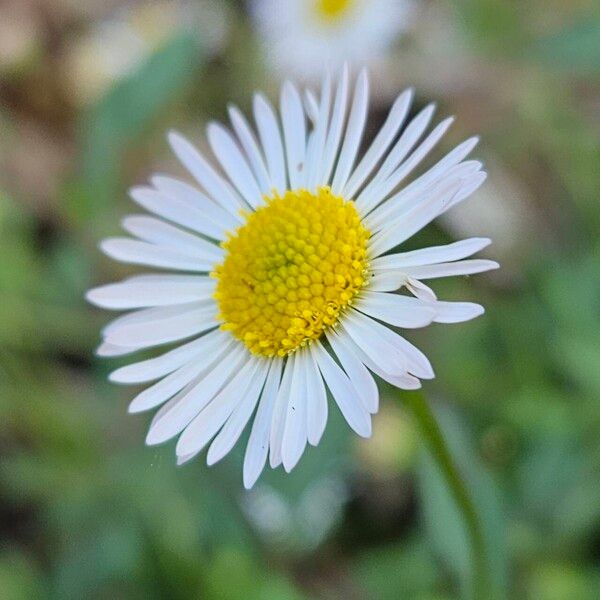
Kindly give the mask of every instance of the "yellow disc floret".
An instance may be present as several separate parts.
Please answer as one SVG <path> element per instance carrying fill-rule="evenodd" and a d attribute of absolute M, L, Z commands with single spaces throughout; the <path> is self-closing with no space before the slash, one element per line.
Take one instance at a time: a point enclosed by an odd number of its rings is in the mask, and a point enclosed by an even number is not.
<path fill-rule="evenodd" d="M 354 0 L 315 0 L 317 13 L 324 19 L 333 20 L 340 18 L 350 7 L 353 4 Z"/>
<path fill-rule="evenodd" d="M 213 274 L 218 280 L 215 294 L 224 328 L 243 341 L 253 353 L 268 356 L 284 356 L 320 337 L 325 329 L 335 324 L 343 311 L 365 284 L 367 272 L 367 241 L 370 234 L 362 224 L 353 202 L 332 194 L 329 188 L 323 186 L 315 194 L 305 190 L 287 191 L 282 197 L 276 194 L 266 199 L 266 204 L 246 216 L 246 223 L 231 234 L 222 245 L 227 252 L 224 262 L 216 268 Z"/>

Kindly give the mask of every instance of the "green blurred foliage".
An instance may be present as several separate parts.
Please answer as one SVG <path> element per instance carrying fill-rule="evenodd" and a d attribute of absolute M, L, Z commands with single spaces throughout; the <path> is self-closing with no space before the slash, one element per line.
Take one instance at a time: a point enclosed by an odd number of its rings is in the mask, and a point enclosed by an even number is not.
<path fill-rule="evenodd" d="M 188 33 L 177 32 L 85 107 L 64 98 L 50 109 L 34 94 L 41 80 L 34 69 L 51 69 L 61 58 L 52 45 L 6 77 L 6 94 L 0 86 L 0 120 L 33 121 L 64 130 L 65 145 L 74 147 L 73 159 L 48 196 L 50 208 L 7 172 L 0 175 L 0 598 L 177 598 L 254 599 L 347 598 L 447 600 L 460 597 L 468 571 L 464 530 L 431 457 L 398 443 L 394 429 L 376 432 L 378 446 L 391 449 L 367 460 L 337 413 L 333 415 L 321 447 L 309 451 L 293 475 L 266 472 L 254 492 L 241 489 L 241 448 L 210 470 L 198 460 L 182 469 L 175 468 L 172 445 L 156 449 L 142 446 L 148 416 L 127 417 L 125 408 L 131 392 L 106 383 L 106 376 L 119 360 L 99 361 L 92 352 L 105 316 L 83 304 L 86 287 L 130 272 L 101 258 L 94 247 L 102 236 L 117 231 L 117 220 L 127 209 L 124 188 L 145 178 L 157 156 L 168 161 L 163 132 L 172 125 L 193 129 L 210 118 L 223 116 L 228 98 L 249 105 L 253 87 L 275 88 L 260 65 L 247 21 L 238 3 L 231 3 L 230 39 L 216 58 Z M 482 96 L 491 98 L 511 84 L 510 107 L 477 107 L 478 122 L 491 122 L 484 151 L 527 191 L 517 210 L 532 214 L 529 245 L 517 239 L 513 253 L 503 257 L 508 275 L 441 282 L 437 288 L 450 298 L 474 298 L 487 306 L 487 316 L 469 324 L 433 328 L 410 336 L 430 354 L 439 378 L 426 385 L 461 471 L 484 519 L 496 595 L 531 600 L 593 600 L 600 589 L 600 267 L 598 192 L 600 184 L 598 128 L 591 119 L 600 73 L 598 13 L 572 14 L 568 7 L 553 1 L 554 19 L 546 31 L 533 26 L 548 10 L 544 1 L 455 0 L 452 4 L 455 26 L 471 58 L 504 71 L 505 80 L 480 79 Z M 451 234 L 436 225 L 423 237 L 430 244 L 447 242 Z M 383 384 L 383 405 L 402 404 L 402 396 Z M 414 436 L 411 422 L 402 411 L 400 432 Z M 463 114 L 462 133 L 470 134 L 469 114 Z M 397 456 L 396 474 L 382 456 Z"/>

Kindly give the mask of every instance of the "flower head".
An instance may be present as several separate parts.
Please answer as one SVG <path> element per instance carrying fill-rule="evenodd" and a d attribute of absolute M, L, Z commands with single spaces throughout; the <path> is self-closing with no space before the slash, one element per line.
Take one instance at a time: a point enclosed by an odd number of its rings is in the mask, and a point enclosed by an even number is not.
<path fill-rule="evenodd" d="M 422 327 L 432 322 L 456 323 L 481 315 L 483 307 L 469 302 L 441 302 L 423 280 L 486 271 L 499 265 L 484 259 L 463 260 L 488 245 L 489 239 L 473 238 L 446 245 L 390 254 L 391 250 L 477 189 L 486 178 L 480 162 L 466 159 L 478 139 L 467 139 L 419 177 L 412 174 L 453 122 L 447 118 L 426 134 L 434 109 L 429 105 L 404 127 L 413 94 L 407 90 L 396 99 L 385 123 L 361 159 L 357 161 L 367 115 L 368 83 L 365 71 L 359 75 L 352 93 L 346 66 L 335 84 L 326 76 L 319 99 L 308 93 L 303 100 L 295 85 L 284 83 L 280 101 L 280 119 L 263 95 L 254 96 L 254 115 L 259 138 L 237 108 L 230 107 L 232 131 L 214 122 L 207 127 L 208 142 L 224 174 L 220 174 L 187 140 L 173 132 L 168 138 L 175 153 L 195 180 L 195 185 L 167 176 L 153 176 L 150 185 L 131 189 L 132 199 L 155 216 L 126 216 L 122 227 L 134 237 L 103 240 L 101 249 L 116 260 L 182 273 L 150 273 L 91 290 L 87 298 L 102 308 L 132 310 L 104 328 L 100 356 L 117 356 L 164 344 L 178 344 L 161 355 L 117 369 L 110 378 L 124 384 L 154 383 L 132 399 L 130 413 L 159 407 L 148 432 L 147 444 L 158 444 L 178 435 L 177 463 L 184 463 L 209 446 L 207 460 L 211 465 L 228 453 L 254 415 L 244 463 L 244 484 L 252 487 L 269 456 L 271 466 L 292 470 L 308 444 L 317 445 L 325 429 L 329 407 L 327 389 L 353 431 L 367 438 L 371 432 L 371 417 L 378 409 L 378 389 L 371 372 L 401 389 L 415 389 L 434 374 L 427 357 L 395 330 Z"/>
<path fill-rule="evenodd" d="M 384 56 L 398 34 L 405 30 L 412 21 L 413 5 L 412 0 L 291 0 L 284 2 L 277 0 L 253 0 L 252 14 L 263 44 L 266 57 L 273 68 L 282 73 L 291 72 L 304 79 L 311 79 L 322 74 L 324 68 L 329 70 L 340 68 L 346 60 L 359 64 L 368 65 Z"/>

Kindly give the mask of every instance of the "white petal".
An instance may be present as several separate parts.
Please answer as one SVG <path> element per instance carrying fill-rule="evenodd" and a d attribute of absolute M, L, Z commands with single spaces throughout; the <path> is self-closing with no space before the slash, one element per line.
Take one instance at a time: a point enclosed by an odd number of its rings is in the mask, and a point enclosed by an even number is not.
<path fill-rule="evenodd" d="M 205 276 L 182 276 L 172 275 L 170 280 L 160 281 L 150 281 L 130 279 L 122 282 L 102 286 L 89 290 L 86 294 L 86 299 L 96 305 L 104 308 L 117 310 L 181 304 L 210 299 L 214 292 L 215 280 Z"/>
<path fill-rule="evenodd" d="M 377 413 L 379 402 L 379 396 L 377 386 L 373 378 L 360 359 L 348 346 L 344 344 L 342 339 L 335 331 L 328 331 L 326 334 L 332 348 L 349 378 L 364 406 L 367 411 L 372 414 Z"/>
<path fill-rule="evenodd" d="M 368 291 L 364 291 L 355 303 L 354 308 L 377 319 L 398 327 L 407 328 L 419 328 L 428 325 L 434 320 L 436 313 L 426 304 L 417 298 L 390 293 L 384 293 Z"/>
<path fill-rule="evenodd" d="M 282 88 L 280 102 L 281 114 L 285 144 L 288 172 L 291 188 L 295 189 L 299 187 L 305 168 L 306 142 L 306 126 L 305 117 L 300 96 L 295 86 L 289 82 L 285 82 Z"/>
<path fill-rule="evenodd" d="M 307 442 L 307 404 L 306 391 L 307 349 L 303 349 L 296 352 L 295 366 L 286 413 L 281 452 L 284 469 L 289 472 L 295 467 L 303 453 Z"/>
<path fill-rule="evenodd" d="M 408 252 L 393 254 L 376 258 L 370 262 L 370 268 L 374 270 L 388 270 L 403 269 L 407 267 L 425 265 L 429 265 L 442 262 L 448 262 L 461 259 L 469 256 L 481 250 L 490 244 L 491 240 L 487 238 L 471 238 L 445 245 L 425 248 Z"/>
<path fill-rule="evenodd" d="M 122 220 L 122 226 L 129 233 L 144 241 L 168 248 L 203 261 L 219 261 L 223 259 L 224 253 L 222 248 L 195 235 L 184 231 L 159 219 L 143 215 L 129 215 Z"/>
<path fill-rule="evenodd" d="M 437 301 L 437 297 L 435 293 L 432 289 L 422 282 L 411 277 L 408 277 L 406 284 L 406 288 L 416 297 L 427 302 L 433 302 Z"/>
<path fill-rule="evenodd" d="M 466 199 L 476 191 L 487 179 L 487 172 L 478 172 L 466 181 L 459 191 L 452 200 L 449 206 L 445 207 L 442 212 L 445 212 L 453 207 L 460 202 Z"/>
<path fill-rule="evenodd" d="M 366 71 L 362 70 L 357 80 L 353 101 L 349 117 L 348 124 L 341 150 L 332 185 L 332 191 L 335 195 L 341 193 L 347 181 L 355 161 L 363 133 L 367 115 L 369 89 Z"/>
<path fill-rule="evenodd" d="M 275 402 L 280 383 L 283 360 L 275 359 L 271 361 L 271 367 L 262 394 L 250 435 L 244 459 L 243 478 L 245 488 L 250 489 L 255 483 L 263 469 L 268 455 L 270 430 Z"/>
<path fill-rule="evenodd" d="M 149 243 L 127 238 L 109 238 L 101 241 L 100 248 L 105 254 L 118 261 L 122 262 L 176 270 L 199 272 L 210 272 L 214 266 L 214 261 L 203 261 L 172 249 L 158 246 Z"/>
<path fill-rule="evenodd" d="M 130 347 L 126 347 L 118 346 L 104 342 L 103 342 L 96 348 L 96 355 L 100 357 L 113 357 L 125 355 L 135 352 L 141 348 Z"/>
<path fill-rule="evenodd" d="M 229 105 L 229 113 L 232 125 L 247 155 L 256 178 L 259 184 L 262 194 L 269 194 L 273 186 L 265 165 L 263 157 L 251 128 L 244 116 L 236 106 Z"/>
<path fill-rule="evenodd" d="M 324 432 L 328 417 L 328 411 L 327 394 L 323 380 L 313 356 L 309 352 L 306 368 L 306 389 L 307 411 L 307 434 L 308 442 L 315 447 L 319 442 Z"/>
<path fill-rule="evenodd" d="M 408 125 L 386 158 L 373 179 L 363 190 L 356 199 L 356 205 L 361 214 L 365 214 L 372 210 L 382 198 L 382 191 L 386 181 L 410 151 L 417 142 L 427 127 L 432 117 L 435 110 L 435 104 L 430 104 L 419 113 Z"/>
<path fill-rule="evenodd" d="M 407 360 L 401 349 L 395 344 L 395 340 L 389 340 L 386 334 L 390 329 L 361 313 L 349 309 L 340 322 L 341 326 L 364 352 L 386 372 L 392 374 L 407 372 Z"/>
<path fill-rule="evenodd" d="M 440 123 L 396 170 L 379 186 L 370 193 L 367 208 L 370 209 L 384 200 L 413 170 L 428 154 L 443 136 L 453 122 L 453 118 L 448 118 Z M 360 210 L 364 210 L 362 206 Z"/>
<path fill-rule="evenodd" d="M 182 163 L 215 202 L 234 216 L 238 216 L 240 208 L 245 206 L 239 197 L 230 186 L 210 165 L 195 147 L 181 135 L 173 131 L 168 134 L 169 142 L 174 152 Z"/>
<path fill-rule="evenodd" d="M 432 190 L 428 199 L 421 202 L 403 216 L 387 226 L 380 232 L 371 238 L 369 251 L 372 256 L 376 257 L 405 241 L 438 216 L 445 206 L 449 204 L 461 185 L 461 180 L 449 180 L 444 182 Z"/>
<path fill-rule="evenodd" d="M 236 374 L 225 386 L 190 422 L 181 435 L 176 446 L 176 453 L 183 456 L 200 452 L 219 430 L 236 407 L 242 400 L 250 388 L 254 387 L 262 374 L 261 363 L 267 366 L 267 362 L 252 356 Z M 259 383 L 262 386 L 263 379 Z"/>
<path fill-rule="evenodd" d="M 207 129 L 207 136 L 212 149 L 228 177 L 241 195 L 251 207 L 256 208 L 262 199 L 262 195 L 254 176 L 245 158 L 238 147 L 230 133 L 221 125 L 217 123 L 210 123 Z"/>
<path fill-rule="evenodd" d="M 131 402 L 128 408 L 128 412 L 133 413 L 137 413 L 151 409 L 165 402 L 171 398 L 194 380 L 205 370 L 206 364 L 199 361 L 189 362 L 171 373 L 156 383 L 139 393 Z"/>
<path fill-rule="evenodd" d="M 433 308 L 437 311 L 436 322 L 445 323 L 455 323 L 467 321 L 477 317 L 484 313 L 484 308 L 478 304 L 467 302 L 447 302 L 439 301 L 433 304 Z"/>
<path fill-rule="evenodd" d="M 343 196 L 346 198 L 353 198 L 382 157 L 392 142 L 406 117 L 413 97 L 413 90 L 409 89 L 399 96 L 392 106 L 386 121 L 375 138 L 370 147 L 351 176 L 343 190 Z"/>
<path fill-rule="evenodd" d="M 161 443 L 180 433 L 188 424 L 240 370 L 241 367 L 249 361 L 250 357 L 245 347 L 238 342 L 234 344 L 230 351 L 222 356 L 219 353 L 219 359 L 215 364 L 214 368 L 190 390 L 185 394 L 177 395 L 160 408 L 152 420 L 146 439 L 147 445 L 153 445 Z"/>
<path fill-rule="evenodd" d="M 403 272 L 393 270 L 395 271 L 376 271 L 369 280 L 367 286 L 368 290 L 380 292 L 388 292 L 395 291 L 402 287 L 407 282 L 407 277 Z"/>
<path fill-rule="evenodd" d="M 268 169 L 273 187 L 282 194 L 287 188 L 283 146 L 276 116 L 269 102 L 261 95 L 257 94 L 254 98 L 254 113 L 261 143 L 265 153 Z"/>
<path fill-rule="evenodd" d="M 210 465 L 214 464 L 226 455 L 234 446 L 247 424 L 255 408 L 269 372 L 270 360 L 259 360 L 259 367 L 254 377 L 248 384 L 246 391 L 221 430 L 214 439 L 209 449 L 207 456 L 207 464 Z M 217 403 L 219 399 L 215 399 L 212 403 Z M 210 406 L 203 413 L 207 412 Z M 202 418 L 202 413 L 198 418 Z"/>
<path fill-rule="evenodd" d="M 409 267 L 404 268 L 403 272 L 416 279 L 426 279 L 462 275 L 466 275 L 483 272 L 499 268 L 498 262 L 484 259 L 473 259 L 468 260 L 446 263 L 438 263 L 438 264 Z"/>
<path fill-rule="evenodd" d="M 157 357 L 131 364 L 115 370 L 109 375 L 109 379 L 115 383 L 128 384 L 138 384 L 158 379 L 172 372 L 192 360 L 205 360 L 217 350 L 225 345 L 228 340 L 228 334 L 217 329 L 201 337 L 178 347 Z"/>
<path fill-rule="evenodd" d="M 379 364 L 370 358 L 343 329 L 338 332 L 339 337 L 348 348 L 360 359 L 367 368 L 387 382 L 401 389 L 405 389 L 412 390 L 421 388 L 420 380 L 405 372 L 400 372 L 394 375 L 386 372 L 381 368 Z"/>
<path fill-rule="evenodd" d="M 324 80 L 322 88 L 320 108 L 316 126 L 312 134 L 306 158 L 306 173 L 305 186 L 310 190 L 314 190 L 319 183 L 320 167 L 321 167 L 327 132 L 330 112 L 331 92 L 331 81 L 328 74 Z"/>
<path fill-rule="evenodd" d="M 276 468 L 282 461 L 282 442 L 285 424 L 285 419 L 294 369 L 295 358 L 295 354 L 291 354 L 287 359 L 283 372 L 281 383 L 275 401 L 272 417 L 269 441 L 269 460 L 271 468 Z"/>
<path fill-rule="evenodd" d="M 161 175 L 155 175 L 150 178 L 152 184 L 163 197 L 162 202 L 168 206 L 162 212 L 167 212 L 167 216 L 163 214 L 160 215 L 188 228 L 217 239 L 223 239 L 225 232 L 234 228 L 240 224 L 239 216 L 233 216 L 217 203 L 201 192 L 194 186 L 173 177 Z M 168 216 L 169 212 L 174 213 L 174 219 Z M 207 234 L 207 227 L 212 232 Z M 213 231 L 219 233 L 216 236 Z"/>
<path fill-rule="evenodd" d="M 215 315 L 217 308 L 212 300 L 208 305 L 194 303 L 180 307 L 178 311 L 174 310 L 157 315 L 152 314 L 134 323 L 125 323 L 105 331 L 105 340 L 109 343 L 122 346 L 147 347 L 175 341 L 193 336 L 213 327 L 218 324 Z"/>
<path fill-rule="evenodd" d="M 331 119 L 331 123 L 327 135 L 319 179 L 324 185 L 328 185 L 332 173 L 336 158 L 337 158 L 346 115 L 349 83 L 349 75 L 347 63 L 342 69 L 336 93 Z"/>
<path fill-rule="evenodd" d="M 310 350 L 332 395 L 349 426 L 360 436 L 368 438 L 371 434 L 371 417 L 363 405 L 348 377 L 319 342 L 310 345 Z"/>

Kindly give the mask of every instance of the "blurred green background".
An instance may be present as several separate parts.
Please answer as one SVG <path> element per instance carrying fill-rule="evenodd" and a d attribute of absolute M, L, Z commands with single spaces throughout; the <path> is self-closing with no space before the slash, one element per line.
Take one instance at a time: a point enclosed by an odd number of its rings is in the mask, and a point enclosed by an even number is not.
<path fill-rule="evenodd" d="M 434 463 L 424 451 L 400 394 L 385 386 L 371 441 L 359 441 L 334 414 L 320 447 L 309 450 L 292 475 L 269 471 L 249 493 L 241 485 L 242 445 L 211 470 L 200 460 L 176 469 L 173 444 L 149 449 L 142 444 L 150 415 L 127 416 L 126 407 L 132 390 L 108 384 L 106 377 L 119 360 L 98 360 L 93 353 L 100 327 L 110 316 L 83 303 L 85 288 L 119 278 L 132 270 L 104 259 L 95 247 L 103 236 L 116 234 L 120 217 L 133 209 L 125 190 L 157 170 L 179 172 L 165 141 L 165 130 L 174 126 L 202 145 L 203 127 L 210 118 L 225 119 L 228 100 L 248 110 L 257 87 L 276 100 L 279 82 L 268 71 L 244 3 L 201 0 L 193 2 L 102 0 L 3 0 L 0 4 L 0 599 L 40 598 L 405 599 L 460 599 L 469 570 L 465 533 Z M 483 137 L 475 155 L 485 160 L 491 178 L 471 200 L 410 243 L 442 243 L 473 234 L 495 239 L 486 256 L 499 260 L 504 268 L 488 275 L 436 282 L 441 296 L 483 302 L 487 315 L 463 325 L 431 327 L 408 336 L 431 356 L 438 378 L 424 385 L 483 518 L 497 597 L 538 600 L 591 600 L 600 597 L 600 125 L 600 12 L 594 0 L 434 0 L 420 2 L 416 22 L 374 69 L 369 132 L 377 128 L 395 94 L 410 84 L 417 88 L 415 110 L 431 99 L 438 102 L 438 115 L 456 114 L 457 121 L 438 154 L 475 132 Z"/>

